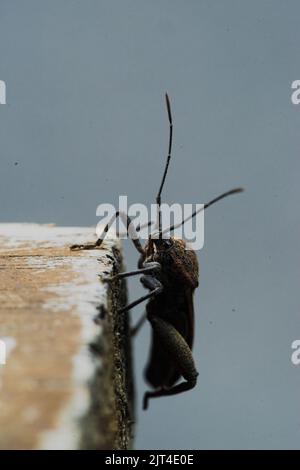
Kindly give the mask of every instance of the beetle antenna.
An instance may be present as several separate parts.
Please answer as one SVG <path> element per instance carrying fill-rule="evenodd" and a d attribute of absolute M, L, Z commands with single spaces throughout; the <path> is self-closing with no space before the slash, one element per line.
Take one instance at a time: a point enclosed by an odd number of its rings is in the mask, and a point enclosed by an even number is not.
<path fill-rule="evenodd" d="M 222 194 L 212 200 L 204 205 L 203 209 L 205 210 L 206 209 L 210 206 L 214 204 L 220 200 L 228 196 L 239 193 L 244 192 L 244 188 L 235 188 Z M 199 211 L 199 210 L 195 212 L 195 216 Z M 193 216 L 194 218 L 194 215 Z"/>
<path fill-rule="evenodd" d="M 170 101 L 167 92 L 165 95 L 168 116 L 169 124 L 169 139 L 168 154 L 166 163 L 162 179 L 156 199 L 156 203 L 158 208 L 158 222 L 159 238 L 162 239 L 162 235 L 161 214 L 161 195 L 167 174 L 170 161 L 171 157 L 172 146 L 173 130 L 173 125 L 172 118 Z"/>
<path fill-rule="evenodd" d="M 242 188 L 235 188 L 233 189 L 228 191 L 224 193 L 223 193 L 202 206 L 202 207 L 195 211 L 189 216 L 185 219 L 179 223 L 171 226 L 165 229 L 161 232 L 163 234 L 167 232 L 172 231 L 177 228 L 183 225 L 188 221 L 193 218 L 199 213 L 204 210 L 205 210 L 212 205 L 226 197 L 231 195 L 243 192 L 245 190 Z"/>

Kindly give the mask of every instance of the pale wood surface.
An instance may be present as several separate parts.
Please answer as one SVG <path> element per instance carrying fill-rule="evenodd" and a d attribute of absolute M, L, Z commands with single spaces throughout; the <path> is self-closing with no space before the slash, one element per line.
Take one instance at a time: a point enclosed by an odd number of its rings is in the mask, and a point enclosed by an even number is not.
<path fill-rule="evenodd" d="M 127 448 L 130 444 L 131 399 L 132 387 L 130 364 L 130 350 L 127 320 L 114 320 L 116 305 L 124 302 L 126 297 L 124 284 L 116 286 L 109 290 L 99 279 L 100 274 L 116 272 L 121 266 L 120 245 L 115 241 L 105 241 L 101 249 L 75 252 L 68 249 L 71 244 L 92 241 L 96 238 L 95 229 L 27 224 L 0 224 L 0 338 L 7 344 L 6 365 L 0 365 L 0 449 L 59 449 L 94 448 Z M 116 361 L 124 360 L 124 370 L 116 372 Z M 117 331 L 126 338 L 121 341 L 115 337 Z M 123 394 L 123 404 L 117 396 Z M 122 407 L 127 409 L 125 416 Z"/>

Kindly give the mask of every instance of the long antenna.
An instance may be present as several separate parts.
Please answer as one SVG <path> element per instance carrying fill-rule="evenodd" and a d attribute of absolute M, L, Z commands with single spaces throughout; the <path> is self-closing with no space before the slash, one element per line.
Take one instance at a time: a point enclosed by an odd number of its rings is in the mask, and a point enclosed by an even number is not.
<path fill-rule="evenodd" d="M 172 118 L 170 101 L 167 93 L 166 92 L 165 96 L 168 116 L 170 129 L 169 134 L 169 140 L 168 153 L 167 160 L 164 171 L 162 179 L 156 199 L 156 203 L 158 207 L 158 223 L 159 235 L 159 239 L 162 239 L 161 213 L 161 195 L 167 174 L 170 161 L 171 157 L 172 146 L 173 130 L 173 125 Z"/>
<path fill-rule="evenodd" d="M 171 231 L 183 225 L 189 220 L 196 216 L 199 213 L 224 198 L 231 195 L 243 192 L 245 190 L 242 188 L 235 188 L 233 189 L 228 191 L 224 193 L 213 199 L 197 210 L 192 213 L 192 214 L 182 221 L 177 224 L 168 227 L 161 232 L 161 236 L 162 235 L 167 232 Z"/>

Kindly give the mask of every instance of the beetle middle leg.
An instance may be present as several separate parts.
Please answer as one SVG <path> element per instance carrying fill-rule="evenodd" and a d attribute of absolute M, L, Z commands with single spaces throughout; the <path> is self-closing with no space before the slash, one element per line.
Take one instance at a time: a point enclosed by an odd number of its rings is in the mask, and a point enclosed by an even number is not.
<path fill-rule="evenodd" d="M 147 410 L 149 399 L 158 397 L 174 395 L 187 391 L 195 387 L 197 380 L 198 373 L 195 366 L 192 351 L 183 337 L 174 326 L 155 315 L 151 314 L 148 318 L 155 332 L 160 338 L 162 346 L 178 370 L 186 381 L 178 384 L 170 388 L 164 388 L 151 392 L 145 392 L 143 403 L 143 408 Z"/>
<path fill-rule="evenodd" d="M 102 281 L 109 282 L 127 277 L 138 275 L 149 272 L 155 272 L 160 270 L 161 268 L 161 264 L 157 262 L 143 262 L 143 267 L 137 270 L 130 271 L 124 272 L 119 273 L 111 277 L 106 278 L 106 277 L 102 278 Z"/>
<path fill-rule="evenodd" d="M 144 301 L 152 298 L 155 297 L 160 294 L 163 290 L 163 286 L 161 283 L 155 276 L 151 275 L 145 275 L 147 276 L 142 276 L 140 280 L 145 287 L 151 290 L 150 291 L 149 293 L 143 296 L 119 310 L 118 313 L 123 313 L 130 310 L 131 309 Z"/>
<path fill-rule="evenodd" d="M 151 290 L 150 294 L 141 298 L 129 305 L 125 307 L 120 311 L 123 312 L 129 310 L 133 305 L 137 305 L 136 301 L 139 303 L 145 300 L 146 296 L 149 300 L 149 296 L 155 296 L 162 292 L 163 288 L 162 284 L 154 276 L 148 275 L 144 276 L 140 279 L 145 287 Z M 147 319 L 147 313 L 144 313 L 137 323 L 135 327 L 132 328 L 130 334 L 132 337 L 136 335 Z M 155 265 L 159 265 L 159 269 L 161 268 L 160 264 L 155 262 L 150 263 L 144 263 L 144 266 Z M 145 271 L 142 269 L 138 271 Z"/>

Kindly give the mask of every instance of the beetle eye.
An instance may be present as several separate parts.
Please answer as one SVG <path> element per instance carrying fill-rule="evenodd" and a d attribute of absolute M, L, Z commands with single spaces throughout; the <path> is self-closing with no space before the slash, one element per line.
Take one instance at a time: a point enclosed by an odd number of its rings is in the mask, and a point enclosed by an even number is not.
<path fill-rule="evenodd" d="M 172 247 L 173 243 L 172 239 L 168 238 L 170 239 L 164 239 L 160 240 L 160 239 L 155 240 L 155 245 L 156 245 L 158 249 L 165 249 L 165 250 L 171 247 Z"/>

